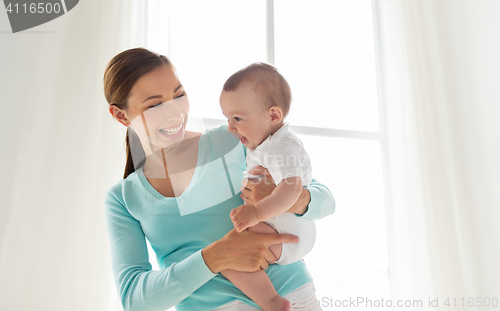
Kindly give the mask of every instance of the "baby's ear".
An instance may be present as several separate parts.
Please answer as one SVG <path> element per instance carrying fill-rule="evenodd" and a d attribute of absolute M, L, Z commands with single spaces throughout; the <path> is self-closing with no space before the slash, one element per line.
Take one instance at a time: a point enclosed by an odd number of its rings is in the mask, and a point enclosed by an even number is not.
<path fill-rule="evenodd" d="M 273 106 L 269 109 L 269 113 L 271 120 L 271 124 L 276 124 L 282 121 L 283 119 L 283 114 L 282 109 L 278 106 Z"/>

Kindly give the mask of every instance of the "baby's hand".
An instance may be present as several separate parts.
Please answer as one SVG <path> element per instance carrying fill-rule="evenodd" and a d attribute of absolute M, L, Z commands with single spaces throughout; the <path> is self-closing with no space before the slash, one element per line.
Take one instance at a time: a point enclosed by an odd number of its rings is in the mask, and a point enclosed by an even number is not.
<path fill-rule="evenodd" d="M 246 229 L 253 226 L 258 224 L 259 222 L 257 215 L 257 211 L 254 205 L 244 204 L 234 209 L 230 212 L 230 216 L 234 226 L 237 232 L 241 232 Z"/>

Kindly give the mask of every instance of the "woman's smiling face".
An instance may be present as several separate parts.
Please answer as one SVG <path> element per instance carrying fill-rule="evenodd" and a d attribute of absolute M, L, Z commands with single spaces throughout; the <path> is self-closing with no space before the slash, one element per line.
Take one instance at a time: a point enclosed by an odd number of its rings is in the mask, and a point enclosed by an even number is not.
<path fill-rule="evenodd" d="M 189 104 L 186 93 L 175 72 L 169 65 L 163 65 L 162 66 L 140 77 L 131 89 L 128 100 L 128 106 L 124 113 L 129 121 L 122 124 L 130 127 L 136 132 L 140 139 L 145 152 L 148 154 L 183 140 L 189 111 Z"/>

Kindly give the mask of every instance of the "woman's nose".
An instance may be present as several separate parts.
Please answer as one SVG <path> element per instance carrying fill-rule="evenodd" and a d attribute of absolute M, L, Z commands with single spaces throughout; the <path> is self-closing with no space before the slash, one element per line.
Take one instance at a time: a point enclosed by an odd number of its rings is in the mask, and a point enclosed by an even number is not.
<path fill-rule="evenodd" d="M 183 118 L 186 113 L 182 108 L 183 107 L 179 107 L 174 104 L 170 103 L 171 104 L 164 105 L 162 113 L 163 113 L 166 119 L 171 120 L 178 120 Z"/>

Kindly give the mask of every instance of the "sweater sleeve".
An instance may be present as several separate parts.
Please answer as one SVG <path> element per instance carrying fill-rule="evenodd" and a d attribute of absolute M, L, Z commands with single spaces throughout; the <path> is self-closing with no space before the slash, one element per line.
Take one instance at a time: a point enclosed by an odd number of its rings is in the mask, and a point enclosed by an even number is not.
<path fill-rule="evenodd" d="M 201 254 L 201 250 L 196 252 L 185 259 L 161 270 L 153 270 L 150 263 L 144 234 L 139 221 L 132 216 L 116 196 L 109 190 L 105 199 L 106 222 L 111 248 L 112 269 L 116 286 L 124 311 L 163 311 L 176 305 L 217 274 L 212 273 L 206 265 Z"/>
<path fill-rule="evenodd" d="M 307 210 L 302 216 L 298 215 L 296 216 L 307 218 L 313 220 L 318 220 L 323 218 L 334 213 L 336 206 L 333 196 L 327 187 L 313 178 L 310 184 L 306 189 L 310 192 L 311 199 Z"/>

